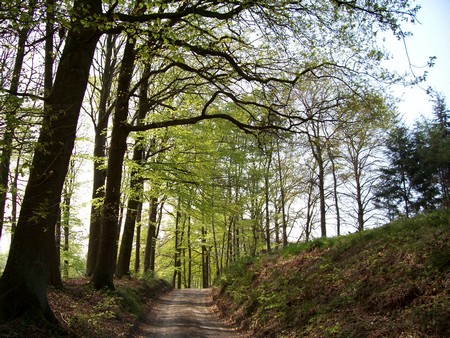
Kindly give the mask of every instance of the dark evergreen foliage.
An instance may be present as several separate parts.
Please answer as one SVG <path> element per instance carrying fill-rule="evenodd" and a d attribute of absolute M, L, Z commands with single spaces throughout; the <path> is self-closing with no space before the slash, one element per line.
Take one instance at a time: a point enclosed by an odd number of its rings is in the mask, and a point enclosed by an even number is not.
<path fill-rule="evenodd" d="M 407 216 L 440 208 L 449 208 L 450 156 L 450 134 L 449 111 L 446 107 L 445 99 L 441 94 L 437 94 L 432 98 L 434 119 L 417 122 L 414 129 L 410 130 L 404 125 L 397 123 L 386 139 L 386 151 L 387 165 L 380 170 L 380 183 L 377 190 L 377 206 L 388 210 L 389 218 L 391 219 L 401 215 Z"/>

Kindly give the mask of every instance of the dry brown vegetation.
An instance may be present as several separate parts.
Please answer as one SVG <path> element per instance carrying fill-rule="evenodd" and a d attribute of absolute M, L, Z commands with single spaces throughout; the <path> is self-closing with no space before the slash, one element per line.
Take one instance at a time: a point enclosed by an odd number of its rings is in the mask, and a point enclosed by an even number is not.
<path fill-rule="evenodd" d="M 96 290 L 89 284 L 89 280 L 84 278 L 65 280 L 63 289 L 50 288 L 48 294 L 50 304 L 59 322 L 59 327 L 44 326 L 40 327 L 22 320 L 18 320 L 7 325 L 0 327 L 0 337 L 83 337 L 89 338 L 120 337 L 133 337 L 139 321 L 151 306 L 155 297 L 160 293 L 169 290 L 168 284 L 160 280 L 141 280 L 129 278 L 115 280 L 116 291 Z"/>
<path fill-rule="evenodd" d="M 288 247 L 283 253 L 241 261 L 224 276 L 217 290 L 216 299 L 222 309 L 254 337 L 450 337 L 450 223 L 448 214 L 435 214 L 395 223 L 381 228 L 337 239 L 321 239 L 311 243 Z"/>

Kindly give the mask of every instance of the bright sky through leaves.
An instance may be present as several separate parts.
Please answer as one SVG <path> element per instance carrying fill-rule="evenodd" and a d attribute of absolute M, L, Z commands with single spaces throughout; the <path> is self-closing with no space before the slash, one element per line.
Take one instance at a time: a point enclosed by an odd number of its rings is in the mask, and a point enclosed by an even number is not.
<path fill-rule="evenodd" d="M 419 0 L 415 2 L 422 7 L 417 16 L 418 22 L 414 24 L 409 24 L 404 26 L 404 30 L 412 32 L 413 36 L 406 38 L 406 45 L 413 72 L 418 76 L 422 75 L 424 71 L 428 71 L 427 80 L 417 87 L 396 88 L 394 94 L 401 97 L 402 101 L 399 105 L 399 111 L 409 125 L 422 116 L 431 117 L 432 105 L 429 101 L 429 97 L 426 93 L 426 89 L 430 87 L 443 94 L 449 103 L 450 97 L 450 39 L 449 35 L 450 29 L 450 0 Z M 408 71 L 408 59 L 403 42 L 393 39 L 388 41 L 387 48 L 389 48 L 394 58 L 389 64 L 397 70 L 402 71 Z M 426 67 L 428 61 L 431 56 L 436 56 L 435 65 L 431 68 Z"/>

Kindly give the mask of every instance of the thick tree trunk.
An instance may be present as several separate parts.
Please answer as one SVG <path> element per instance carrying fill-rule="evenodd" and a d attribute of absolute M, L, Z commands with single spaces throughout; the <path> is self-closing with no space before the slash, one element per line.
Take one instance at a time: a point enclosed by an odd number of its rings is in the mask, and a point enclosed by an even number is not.
<path fill-rule="evenodd" d="M 116 277 L 120 278 L 126 275 L 130 275 L 130 264 L 136 219 L 138 210 L 142 196 L 143 184 L 143 179 L 137 175 L 137 171 L 131 171 L 131 178 L 130 187 L 131 195 L 128 201 L 127 210 L 122 237 L 121 245 L 115 273 Z M 140 164 L 143 153 L 142 147 L 136 143 L 133 156 L 133 161 Z"/>
<path fill-rule="evenodd" d="M 119 212 L 120 202 L 120 194 L 122 175 L 122 167 L 127 145 L 127 139 L 129 132 L 125 124 L 128 118 L 129 104 L 129 90 L 134 66 L 135 56 L 135 46 L 132 38 L 129 38 L 125 46 L 118 83 L 118 96 L 114 114 L 114 122 L 111 137 L 106 185 L 104 203 L 102 210 L 101 237 L 100 246 L 95 269 L 92 279 L 94 287 L 98 289 L 106 287 L 114 290 L 113 276 L 115 271 L 117 250 Z"/>
<path fill-rule="evenodd" d="M 130 189 L 131 193 L 127 207 L 127 213 L 125 221 L 120 250 L 115 274 L 119 279 L 125 275 L 130 275 L 130 271 L 129 271 L 133 240 L 137 214 L 138 209 L 142 199 L 144 187 L 144 181 L 141 175 L 139 175 L 140 167 L 144 158 L 144 149 L 141 141 L 138 137 L 135 142 L 132 161 L 136 165 L 131 169 Z M 138 113 L 138 124 L 142 123 L 146 116 L 149 108 L 147 97 L 148 85 L 148 78 L 140 84 L 140 97 Z M 151 70 L 148 66 L 147 71 Z"/>
<path fill-rule="evenodd" d="M 53 41 L 54 37 L 54 13 L 53 8 L 54 4 L 54 0 L 47 0 L 47 9 L 46 32 L 47 35 L 45 43 L 45 48 L 44 93 L 47 95 L 51 94 L 53 83 L 54 49 Z M 60 236 L 55 237 L 55 242 L 53 250 L 54 254 L 49 257 L 50 270 L 49 273 L 49 284 L 55 287 L 62 287 L 60 259 Z M 59 222 L 61 220 L 61 210 L 58 211 Z M 44 110 L 48 109 L 46 106 L 48 103 L 44 101 Z M 51 227 L 53 232 L 55 227 Z"/>
<path fill-rule="evenodd" d="M 113 77 L 115 69 L 115 59 L 113 55 L 113 48 L 115 43 L 115 39 L 112 35 L 108 35 L 106 43 L 105 66 L 102 76 L 101 86 L 102 85 L 99 102 L 99 111 L 95 130 L 94 149 L 93 153 L 94 157 L 92 200 L 100 200 L 105 196 L 104 188 L 106 177 L 106 170 L 102 168 L 104 165 L 103 160 L 106 156 L 106 149 L 107 137 L 106 133 L 109 119 L 108 100 L 110 96 Z M 86 268 L 86 276 L 91 277 L 95 268 L 100 243 L 101 229 L 101 207 L 96 203 L 91 204 L 90 225 L 88 250 Z"/>
<path fill-rule="evenodd" d="M 37 320 L 45 319 L 55 324 L 56 320 L 48 304 L 47 293 L 48 261 L 54 239 L 53 235 L 63 186 L 76 136 L 76 128 L 95 48 L 99 35 L 95 29 L 78 26 L 69 31 L 64 50 L 56 76 L 52 92 L 48 98 L 41 130 L 36 148 L 16 230 L 5 269 L 0 281 L 0 322 L 5 322 L 12 319 L 28 315 Z M 86 15 L 85 8 L 90 8 L 90 14 L 101 14 L 101 0 L 80 0 L 75 2 L 73 13 Z"/>

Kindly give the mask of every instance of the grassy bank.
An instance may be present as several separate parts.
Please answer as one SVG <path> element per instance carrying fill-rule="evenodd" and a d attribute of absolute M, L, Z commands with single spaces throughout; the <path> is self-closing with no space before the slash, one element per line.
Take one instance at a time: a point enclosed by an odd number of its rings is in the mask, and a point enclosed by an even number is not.
<path fill-rule="evenodd" d="M 449 213 L 434 213 L 428 215 L 394 222 L 376 229 L 333 239 L 319 239 L 312 242 L 290 246 L 275 254 L 254 258 L 243 259 L 230 268 L 218 283 L 215 298 L 223 310 L 254 337 L 450 337 L 450 220 Z"/>

